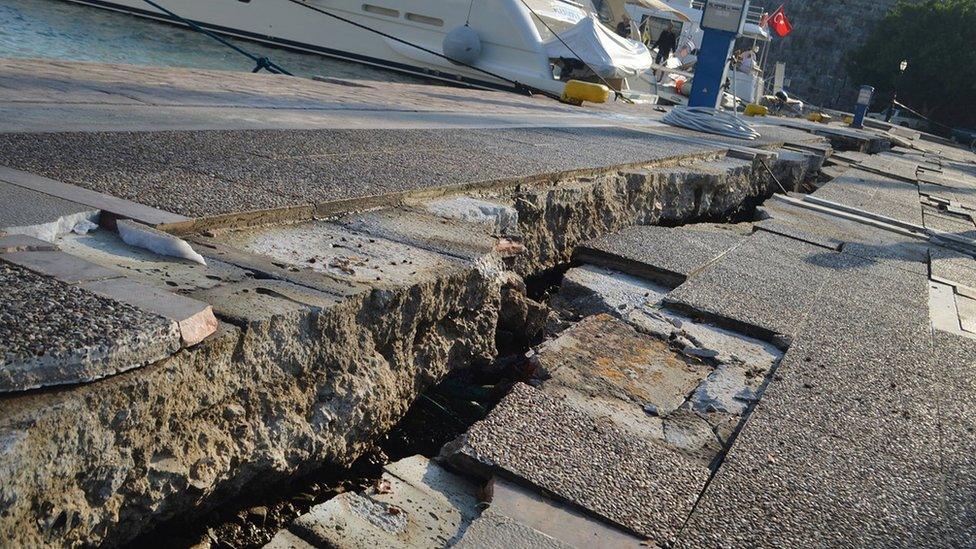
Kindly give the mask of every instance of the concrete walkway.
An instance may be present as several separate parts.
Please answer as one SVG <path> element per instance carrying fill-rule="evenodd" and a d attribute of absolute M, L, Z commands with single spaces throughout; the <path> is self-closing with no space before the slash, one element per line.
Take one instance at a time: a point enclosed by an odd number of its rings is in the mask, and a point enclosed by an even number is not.
<path fill-rule="evenodd" d="M 908 138 L 788 120 L 762 122 L 763 140 L 742 142 L 666 127 L 652 108 L 619 105 L 573 108 L 543 99 L 452 88 L 17 60 L 0 67 L 0 195 L 9 198 L 0 218 L 0 283 L 15 299 L 0 310 L 4 373 L 28 369 L 35 377 L 0 376 L 0 495 L 0 535 L 20 545 L 121 543 L 187 510 L 211 509 L 228 497 L 324 466 L 347 466 L 401 419 L 421 393 L 456 368 L 484 368 L 497 358 L 496 333 L 519 306 L 553 314 L 548 340 L 531 351 L 527 377 L 434 463 L 418 458 L 386 466 L 386 476 L 402 493 L 377 488 L 321 503 L 278 536 L 281 544 L 352 543 L 335 525 L 353 524 L 361 538 L 408 545 L 410 539 L 473 547 L 495 538 L 544 547 L 655 544 L 692 546 L 839 545 L 967 546 L 973 543 L 972 363 L 976 352 L 976 211 L 973 155 L 935 150 L 931 141 L 870 155 Z M 556 296 L 547 304 L 530 302 L 524 278 L 575 262 Z M 697 223 L 741 217 L 763 202 L 762 218 L 733 226 Z M 552 529 L 540 517 L 561 516 L 568 528 Z M 529 331 L 527 314 L 507 332 Z M 769 195 L 816 186 L 812 194 Z M 428 522 L 432 508 L 450 519 Z M 832 158 L 831 144 L 851 149 Z"/>

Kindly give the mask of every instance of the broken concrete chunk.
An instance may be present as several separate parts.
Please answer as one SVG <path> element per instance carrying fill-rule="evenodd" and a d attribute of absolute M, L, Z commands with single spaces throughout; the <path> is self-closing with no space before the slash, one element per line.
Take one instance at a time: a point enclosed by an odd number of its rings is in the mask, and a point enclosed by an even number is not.
<path fill-rule="evenodd" d="M 178 325 L 184 347 L 192 346 L 202 341 L 217 330 L 218 322 L 209 304 L 159 289 L 151 285 L 124 278 L 120 279 L 87 282 L 82 284 L 82 287 L 95 293 L 158 315 L 173 321 Z"/>
<path fill-rule="evenodd" d="M 664 437 L 666 442 L 673 447 L 678 448 L 693 455 L 697 455 L 707 460 L 714 458 L 722 449 L 722 445 L 713 431 L 712 427 L 704 418 L 689 410 L 682 409 L 674 412 L 664 419 L 663 426 Z"/>
<path fill-rule="evenodd" d="M 185 259 L 206 266 L 206 260 L 185 241 L 177 237 L 143 224 L 128 220 L 119 220 L 117 224 L 119 235 L 126 244 L 137 247 L 147 249 L 161 255 Z"/>
<path fill-rule="evenodd" d="M 352 231 L 452 256 L 475 260 L 491 253 L 498 244 L 498 238 L 492 236 L 490 228 L 482 225 L 447 219 L 410 208 L 400 208 L 352 214 L 335 219 L 336 223 Z"/>
<path fill-rule="evenodd" d="M 425 205 L 426 210 L 432 214 L 446 218 L 489 226 L 496 235 L 513 236 L 518 235 L 518 211 L 513 207 L 471 197 L 455 197 L 430 202 Z"/>
<path fill-rule="evenodd" d="M 739 415 L 744 414 L 750 405 L 758 399 L 759 388 L 765 378 L 760 374 L 748 379 L 746 370 L 740 365 L 721 365 L 707 377 L 695 391 L 689 402 L 695 410 L 703 413 L 718 412 Z"/>

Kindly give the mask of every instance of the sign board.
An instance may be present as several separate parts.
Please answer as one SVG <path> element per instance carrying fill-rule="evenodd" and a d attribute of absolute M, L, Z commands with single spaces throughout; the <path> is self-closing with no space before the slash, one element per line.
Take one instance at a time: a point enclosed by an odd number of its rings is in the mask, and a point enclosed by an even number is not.
<path fill-rule="evenodd" d="M 862 86 L 859 91 L 859 93 L 857 101 L 857 105 L 870 106 L 875 90 L 872 86 Z"/>
<path fill-rule="evenodd" d="M 743 30 L 749 5 L 749 0 L 706 0 L 700 25 L 702 29 L 716 30 L 740 34 Z"/>
<path fill-rule="evenodd" d="M 775 66 L 774 77 L 773 93 L 779 92 L 783 90 L 786 84 L 785 69 L 786 71 L 786 64 L 782 62 L 777 62 Z"/>

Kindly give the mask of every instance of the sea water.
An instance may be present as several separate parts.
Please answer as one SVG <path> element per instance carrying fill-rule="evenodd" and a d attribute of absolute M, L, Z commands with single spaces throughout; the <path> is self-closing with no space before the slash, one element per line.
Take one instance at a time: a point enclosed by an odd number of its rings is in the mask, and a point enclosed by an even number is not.
<path fill-rule="evenodd" d="M 254 67 L 254 62 L 211 38 L 191 30 L 130 15 L 72 3 L 64 0 L 0 0 L 0 58 L 40 58 L 160 66 L 245 71 L 250 72 Z M 266 46 L 248 41 L 228 39 L 258 57 L 267 57 L 296 76 L 322 76 L 386 81 L 419 82 L 416 78 L 360 64 Z"/>

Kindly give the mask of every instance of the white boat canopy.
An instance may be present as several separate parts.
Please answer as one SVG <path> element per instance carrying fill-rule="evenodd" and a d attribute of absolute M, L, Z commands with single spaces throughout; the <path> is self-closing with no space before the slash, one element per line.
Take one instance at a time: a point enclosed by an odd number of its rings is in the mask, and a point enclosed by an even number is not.
<path fill-rule="evenodd" d="M 591 15 L 581 20 L 575 25 L 545 43 L 544 47 L 549 58 L 579 58 L 588 65 L 602 78 L 620 78 L 646 72 L 653 64 L 653 59 L 644 44 L 620 36 L 602 24 L 595 16 Z"/>
<path fill-rule="evenodd" d="M 642 7 L 660 12 L 669 13 L 679 20 L 685 22 L 692 22 L 687 14 L 661 0 L 607 0 L 611 10 L 615 15 L 620 14 L 618 17 L 626 13 L 624 5 L 628 4 Z"/>

